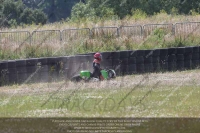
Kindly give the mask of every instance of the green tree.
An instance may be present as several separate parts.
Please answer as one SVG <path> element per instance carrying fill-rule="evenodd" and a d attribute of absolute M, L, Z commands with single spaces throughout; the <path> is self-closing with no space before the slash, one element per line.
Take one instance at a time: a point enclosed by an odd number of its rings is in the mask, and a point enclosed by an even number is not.
<path fill-rule="evenodd" d="M 41 10 L 37 9 L 33 11 L 34 22 L 37 24 L 42 23 L 40 24 L 45 24 L 47 20 L 47 17 Z"/>
<path fill-rule="evenodd" d="M 113 8 L 108 8 L 110 7 L 106 6 L 106 3 L 102 3 L 102 1 L 100 0 L 96 0 L 92 1 L 88 0 L 86 4 L 82 2 L 77 3 L 72 9 L 71 15 L 71 19 L 73 20 L 88 19 L 101 18 L 108 19 L 112 19 L 110 18 L 115 17 L 115 14 Z"/>
<path fill-rule="evenodd" d="M 3 2 L 3 5 L 2 12 L 4 15 L 5 16 L 9 16 L 10 19 L 17 19 L 21 13 L 22 11 L 23 10 L 19 10 L 23 8 L 22 5 L 23 7 L 22 3 L 18 2 L 14 2 L 13 0 L 7 0 Z"/>
<path fill-rule="evenodd" d="M 31 24 L 33 23 L 37 24 L 42 23 L 40 24 L 45 24 L 47 20 L 47 16 L 40 10 L 39 9 L 33 10 L 29 8 L 26 8 L 23 12 L 20 17 L 20 21 L 25 24 Z"/>
<path fill-rule="evenodd" d="M 89 5 L 87 4 L 85 4 L 81 2 L 79 3 L 77 3 L 73 8 L 72 7 L 71 18 L 73 21 L 80 20 L 87 18 L 90 18 L 95 16 L 94 8 L 89 7 Z"/>
<path fill-rule="evenodd" d="M 0 7 L 0 20 L 1 26 L 15 26 L 21 24 L 19 23 L 30 24 L 34 23 L 38 24 L 40 23 L 44 25 L 47 19 L 46 15 L 40 10 L 36 9 L 36 10 L 31 9 L 33 8 L 28 8 L 27 6 L 23 4 L 22 0 L 7 0 L 3 1 Z"/>
<path fill-rule="evenodd" d="M 23 12 L 20 17 L 20 21 L 25 24 L 32 24 L 35 20 L 33 13 L 33 10 L 32 10 L 28 8 L 26 8 Z"/>
<path fill-rule="evenodd" d="M 45 12 L 46 15 L 48 15 L 48 21 L 51 22 L 59 21 L 65 19 L 70 16 L 72 8 L 74 5 L 80 2 L 80 0 L 45 0 L 45 1 L 40 3 L 38 8 L 39 8 L 44 12 Z"/>
<path fill-rule="evenodd" d="M 191 10 L 193 10 L 199 13 L 200 13 L 200 1 L 198 0 L 180 0 L 179 4 L 178 5 L 179 13 L 184 14 L 189 14 Z"/>

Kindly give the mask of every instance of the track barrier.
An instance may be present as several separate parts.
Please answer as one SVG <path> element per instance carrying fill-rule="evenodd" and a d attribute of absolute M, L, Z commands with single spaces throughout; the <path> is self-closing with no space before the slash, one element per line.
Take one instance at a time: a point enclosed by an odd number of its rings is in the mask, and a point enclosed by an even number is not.
<path fill-rule="evenodd" d="M 164 49 L 142 50 L 133 50 L 110 52 L 102 52 L 103 60 L 101 64 L 102 68 L 110 68 L 115 70 L 117 75 L 121 75 L 147 73 L 153 72 L 178 71 L 194 69 L 198 68 L 200 64 L 200 46 L 192 46 L 190 47 L 181 47 Z M 24 59 L 18 60 L 0 61 L 0 86 L 15 84 L 43 82 L 50 82 L 55 81 L 66 80 L 78 73 L 81 70 L 88 70 L 92 71 L 92 67 L 93 57 L 94 53 L 90 53 L 86 54 L 81 54 L 73 56 L 54 57 L 40 58 Z"/>

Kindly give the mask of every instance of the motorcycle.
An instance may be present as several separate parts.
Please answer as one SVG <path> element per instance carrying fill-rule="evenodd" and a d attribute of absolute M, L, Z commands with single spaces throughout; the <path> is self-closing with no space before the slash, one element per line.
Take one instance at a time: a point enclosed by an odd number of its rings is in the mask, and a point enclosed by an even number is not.
<path fill-rule="evenodd" d="M 88 70 L 84 70 L 80 71 L 78 75 L 73 76 L 71 79 L 72 82 L 89 81 L 102 81 L 102 79 L 93 77 L 91 72 Z M 103 77 L 103 80 L 109 80 L 115 78 L 116 78 L 116 74 L 114 70 L 112 69 L 103 69 L 99 72 L 101 72 L 101 76 Z"/>

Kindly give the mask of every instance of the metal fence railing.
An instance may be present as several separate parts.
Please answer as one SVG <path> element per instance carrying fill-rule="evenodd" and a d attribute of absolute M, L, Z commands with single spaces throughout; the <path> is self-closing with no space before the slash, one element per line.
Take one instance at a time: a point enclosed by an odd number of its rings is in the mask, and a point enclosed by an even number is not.
<path fill-rule="evenodd" d="M 118 37 L 119 35 L 118 31 L 118 27 L 95 27 L 91 29 L 91 36 L 92 38 L 105 37 L 109 38 Z"/>
<path fill-rule="evenodd" d="M 142 30 L 143 32 L 142 27 L 141 25 L 136 25 L 134 26 L 122 26 L 118 28 L 119 30 L 119 34 L 120 36 L 124 36 L 129 38 L 134 37 L 132 38 L 137 37 L 141 38 L 142 36 Z"/>
<path fill-rule="evenodd" d="M 61 34 L 60 30 L 45 30 L 41 31 L 33 31 L 31 37 L 31 44 L 34 45 L 49 45 L 60 44 L 61 40 Z"/>
<path fill-rule="evenodd" d="M 164 24 L 154 24 L 138 25 L 114 27 L 96 27 L 89 29 L 91 28 L 73 29 L 65 29 L 61 31 L 59 30 L 48 30 L 34 31 L 31 33 L 28 31 L 24 31 L 4 32 L 0 32 L 0 47 L 11 47 L 14 49 L 20 48 L 25 45 L 46 45 L 65 44 L 68 42 L 84 39 L 95 39 L 99 37 L 101 38 L 103 37 L 114 38 L 118 37 L 139 38 L 147 38 L 147 37 L 152 35 L 157 30 L 161 30 L 165 32 L 167 34 L 184 37 L 184 38 L 190 35 L 200 35 L 200 22 L 184 22 L 186 23 Z"/>
<path fill-rule="evenodd" d="M 145 38 L 152 34 L 153 33 L 155 33 L 156 31 L 160 32 L 158 30 L 163 30 L 161 32 L 165 32 L 165 34 L 172 34 L 173 30 L 173 24 L 147 24 L 143 26 L 143 37 Z"/>
<path fill-rule="evenodd" d="M 173 26 L 175 27 L 174 30 L 176 36 L 179 37 L 183 37 L 185 40 L 188 36 L 193 35 L 200 35 L 200 22 L 188 22 L 186 23 L 177 23 Z"/>
<path fill-rule="evenodd" d="M 31 44 L 31 41 L 30 32 L 26 31 L 16 31 L 12 32 L 0 32 L 0 48 L 4 49 L 8 49 L 12 51 L 13 52 L 17 52 L 22 49 L 26 46 Z"/>
<path fill-rule="evenodd" d="M 82 39 L 88 39 L 90 35 L 90 29 L 88 28 L 83 28 L 81 29 L 66 29 L 61 32 L 62 36 L 61 35 L 62 39 L 62 42 L 65 43 L 69 42 L 73 40 Z"/>
<path fill-rule="evenodd" d="M 34 48 L 34 50 L 35 52 L 39 50 L 43 50 L 47 52 L 48 51 L 52 51 L 52 52 L 59 49 L 61 46 L 61 31 L 59 30 L 43 30 L 41 31 L 33 31 L 31 35 L 31 44 Z"/>

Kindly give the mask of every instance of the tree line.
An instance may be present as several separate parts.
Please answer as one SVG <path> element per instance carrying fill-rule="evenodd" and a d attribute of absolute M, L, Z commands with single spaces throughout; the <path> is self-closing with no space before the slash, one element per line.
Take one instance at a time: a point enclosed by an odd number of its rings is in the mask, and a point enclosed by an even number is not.
<path fill-rule="evenodd" d="M 78 21 L 83 20 L 88 20 L 94 21 L 99 19 L 96 18 L 113 19 L 113 18 L 122 19 L 130 15 L 133 16 L 139 13 L 147 16 L 152 15 L 161 11 L 164 11 L 169 14 L 185 14 L 200 13 L 200 1 L 196 0 L 0 0 L 0 22 L 1 26 L 14 26 L 26 24 L 44 24 L 50 21 L 50 23 L 59 21 L 64 20 Z"/>
<path fill-rule="evenodd" d="M 47 20 L 47 16 L 46 15 L 41 9 L 35 9 L 29 8 L 22 2 L 24 1 L 18 0 L 1 0 L 0 9 L 0 27 L 7 27 L 20 25 L 27 24 L 34 24 L 32 23 L 39 24 L 45 24 Z"/>
<path fill-rule="evenodd" d="M 86 0 L 84 4 L 84 2 L 80 2 L 75 5 L 72 9 L 71 18 L 75 20 L 77 19 L 84 18 L 88 18 L 101 17 L 108 18 L 117 17 L 121 19 L 129 15 L 134 15 L 138 13 L 138 12 L 144 14 L 148 16 L 153 15 L 160 12 L 161 11 L 163 11 L 169 14 L 177 15 L 182 14 L 186 14 L 186 15 L 194 13 L 200 13 L 200 1 L 198 0 Z"/>

